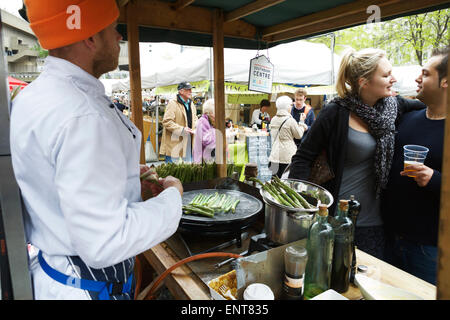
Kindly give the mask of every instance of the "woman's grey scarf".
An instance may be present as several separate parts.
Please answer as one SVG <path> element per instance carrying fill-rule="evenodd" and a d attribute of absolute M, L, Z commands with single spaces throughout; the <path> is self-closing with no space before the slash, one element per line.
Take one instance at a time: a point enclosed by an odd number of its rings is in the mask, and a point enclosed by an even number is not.
<path fill-rule="evenodd" d="M 380 194 L 382 189 L 386 187 L 393 158 L 394 153 L 395 135 L 395 121 L 397 117 L 397 100 L 393 97 L 388 97 L 378 100 L 376 104 L 372 107 L 362 102 L 358 97 L 352 96 L 348 96 L 344 98 L 335 98 L 333 101 L 353 112 L 368 125 L 369 133 L 373 136 L 376 141 L 376 147 L 374 159 L 374 164 L 376 188 L 376 192 L 377 198 Z"/>

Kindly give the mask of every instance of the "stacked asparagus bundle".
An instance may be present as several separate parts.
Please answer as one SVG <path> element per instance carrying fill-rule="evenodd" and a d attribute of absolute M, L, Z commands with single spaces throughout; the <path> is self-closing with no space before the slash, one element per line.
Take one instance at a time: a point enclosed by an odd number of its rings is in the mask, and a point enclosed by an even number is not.
<path fill-rule="evenodd" d="M 230 212 L 235 213 L 236 207 L 240 201 L 239 198 L 216 192 L 213 194 L 208 195 L 202 194 L 198 194 L 192 199 L 188 205 L 183 206 L 183 212 L 186 214 L 197 214 L 213 218 L 215 212 Z"/>
<path fill-rule="evenodd" d="M 159 177 L 164 178 L 170 175 L 179 179 L 183 183 L 187 183 L 206 180 L 211 180 L 217 178 L 217 163 L 190 164 L 192 163 L 164 163 L 156 168 L 157 173 Z M 234 171 L 241 172 L 243 167 L 232 164 L 227 164 L 227 176 L 231 177 Z"/>
<path fill-rule="evenodd" d="M 299 193 L 294 190 L 288 185 L 282 181 L 275 175 L 270 182 L 263 183 L 259 179 L 253 178 L 249 179 L 260 184 L 265 191 L 270 194 L 275 201 L 280 204 L 289 207 L 294 208 L 311 209 L 315 208 L 304 199 Z"/>

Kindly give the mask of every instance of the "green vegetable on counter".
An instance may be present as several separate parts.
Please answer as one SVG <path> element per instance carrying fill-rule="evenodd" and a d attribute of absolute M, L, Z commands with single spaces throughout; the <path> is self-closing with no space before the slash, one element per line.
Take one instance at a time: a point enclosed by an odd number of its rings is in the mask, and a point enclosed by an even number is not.
<path fill-rule="evenodd" d="M 299 208 L 310 209 L 315 208 L 305 200 L 301 195 L 280 179 L 276 176 L 274 176 L 271 181 L 264 183 L 258 179 L 253 177 L 248 180 L 253 181 L 259 184 L 268 193 L 269 193 L 276 202 L 282 205 L 293 208 Z"/>
<path fill-rule="evenodd" d="M 215 212 L 230 212 L 235 213 L 237 205 L 240 201 L 239 198 L 224 194 L 219 194 L 217 191 L 213 194 L 208 195 L 202 194 L 198 194 L 190 201 L 188 205 L 183 206 L 183 210 L 185 214 L 196 214 L 205 216 L 210 217 L 214 217 Z"/>
<path fill-rule="evenodd" d="M 159 177 L 164 178 L 168 176 L 172 176 L 179 179 L 181 183 L 188 183 L 206 180 L 211 180 L 217 178 L 217 164 L 213 162 L 211 163 L 194 164 L 192 163 L 184 163 L 164 163 L 156 167 L 156 171 Z M 231 177 L 235 171 L 240 174 L 243 169 L 243 165 L 227 164 L 227 176 Z"/>

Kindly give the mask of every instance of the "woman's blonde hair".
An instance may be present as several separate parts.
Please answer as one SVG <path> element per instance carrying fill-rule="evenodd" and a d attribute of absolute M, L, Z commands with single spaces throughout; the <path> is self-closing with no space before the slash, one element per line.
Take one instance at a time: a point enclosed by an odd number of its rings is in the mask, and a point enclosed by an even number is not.
<path fill-rule="evenodd" d="M 359 95 L 360 90 L 359 79 L 362 78 L 369 80 L 376 70 L 381 59 L 386 57 L 386 52 L 380 49 L 369 48 L 363 49 L 357 52 L 352 49 L 348 50 L 344 55 L 341 61 L 337 79 L 336 88 L 339 96 L 343 98 L 348 95 Z"/>
<path fill-rule="evenodd" d="M 215 108 L 214 99 L 208 99 L 208 100 L 204 102 L 203 107 L 203 114 L 205 114 L 205 113 L 209 115 L 215 115 Z"/>

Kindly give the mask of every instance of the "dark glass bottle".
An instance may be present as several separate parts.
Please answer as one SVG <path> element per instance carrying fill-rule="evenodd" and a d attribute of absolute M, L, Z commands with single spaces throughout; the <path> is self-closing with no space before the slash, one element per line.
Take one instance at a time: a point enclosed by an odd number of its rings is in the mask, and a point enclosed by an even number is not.
<path fill-rule="evenodd" d="M 317 215 L 317 221 L 313 223 L 309 231 L 306 248 L 307 247 L 308 260 L 306 265 L 304 287 L 304 299 L 310 299 L 330 288 L 331 272 L 333 253 L 334 234 L 332 226 L 327 222 L 328 214 L 328 210 L 326 205 L 320 205 Z"/>
<path fill-rule="evenodd" d="M 351 220 L 348 216 L 348 200 L 340 200 L 337 215 L 331 222 L 334 233 L 334 242 L 333 259 L 331 277 L 331 289 L 332 289 L 340 293 L 346 292 L 349 287 L 350 275 L 353 252 L 353 224 Z"/>

